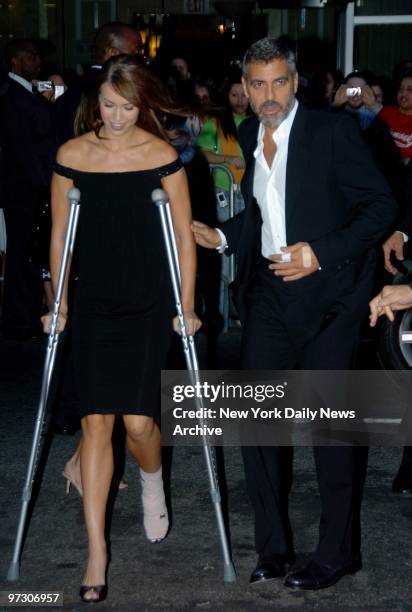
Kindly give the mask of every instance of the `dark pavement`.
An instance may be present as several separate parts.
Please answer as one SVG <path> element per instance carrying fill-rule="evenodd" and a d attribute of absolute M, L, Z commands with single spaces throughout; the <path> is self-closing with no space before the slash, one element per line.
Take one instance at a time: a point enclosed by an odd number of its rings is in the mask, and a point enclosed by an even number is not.
<path fill-rule="evenodd" d="M 235 448 L 224 448 L 224 459 L 233 557 L 238 578 L 236 583 L 224 584 L 218 538 L 213 509 L 209 497 L 205 466 L 200 448 L 181 448 L 174 450 L 171 471 L 171 498 L 173 522 L 169 536 L 161 544 L 151 545 L 144 536 L 136 467 L 128 457 L 125 476 L 130 488 L 119 492 L 115 500 L 110 530 L 112 560 L 109 569 L 109 593 L 107 601 L 99 605 L 98 610 L 152 611 L 221 610 L 230 612 L 262 610 L 370 611 L 412 611 L 412 495 L 400 497 L 391 494 L 391 481 L 398 467 L 401 452 L 399 448 L 371 449 L 363 508 L 363 551 L 364 569 L 352 577 L 345 577 L 335 586 L 322 591 L 308 592 L 291 592 L 280 580 L 252 587 L 247 581 L 256 561 L 254 550 L 252 515 L 246 492 L 239 450 Z M 0 470 L 1 505 L 0 549 L 1 553 L 0 590 L 25 590 L 64 591 L 64 610 L 84 610 L 78 594 L 86 553 L 86 542 L 81 499 L 73 489 L 67 498 L 64 493 L 63 465 L 75 448 L 78 437 L 56 435 L 52 438 L 50 450 L 30 524 L 22 559 L 21 576 L 19 582 L 7 582 L 5 578 L 12 553 L 21 495 L 31 442 L 39 392 L 43 349 L 42 341 L 31 341 L 20 343 L 0 341 L 1 424 L 0 443 Z M 291 517 L 295 535 L 298 565 L 305 561 L 316 543 L 319 503 L 311 449 L 299 448 L 295 454 L 295 480 L 291 498 Z M 233 331 L 221 338 L 223 368 L 235 364 L 240 334 Z"/>

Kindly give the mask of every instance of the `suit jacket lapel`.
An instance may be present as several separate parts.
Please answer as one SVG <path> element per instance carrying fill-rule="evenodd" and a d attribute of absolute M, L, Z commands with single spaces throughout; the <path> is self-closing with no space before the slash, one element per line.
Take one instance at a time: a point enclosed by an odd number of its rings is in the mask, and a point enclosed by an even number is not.
<path fill-rule="evenodd" d="M 308 160 L 308 149 L 306 145 L 305 138 L 306 133 L 305 131 L 307 115 L 306 109 L 300 104 L 297 111 L 291 130 L 289 140 L 286 174 L 285 214 L 287 239 L 289 234 L 294 213 L 297 207 L 301 202 L 302 177 L 306 174 L 306 167 Z"/>
<path fill-rule="evenodd" d="M 247 120 L 248 124 L 242 138 L 242 148 L 245 159 L 246 165 L 245 173 L 242 180 L 242 192 L 245 202 L 246 208 L 250 205 L 253 198 L 253 183 L 255 164 L 255 158 L 253 154 L 256 148 L 258 131 L 259 127 L 259 122 L 256 117 Z"/>

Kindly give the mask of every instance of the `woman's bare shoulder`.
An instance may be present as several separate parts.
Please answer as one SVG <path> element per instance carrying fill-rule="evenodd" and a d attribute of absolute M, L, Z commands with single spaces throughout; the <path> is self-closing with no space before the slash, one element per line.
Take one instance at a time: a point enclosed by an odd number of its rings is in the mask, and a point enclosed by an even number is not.
<path fill-rule="evenodd" d="M 71 168 L 81 168 L 84 163 L 89 159 L 90 152 L 95 146 L 95 140 L 96 138 L 93 132 L 89 132 L 78 137 L 71 139 L 62 145 L 58 150 L 56 159 L 59 164 Z"/>
<path fill-rule="evenodd" d="M 169 164 L 176 160 L 178 156 L 176 149 L 167 142 L 156 136 L 150 134 L 147 145 L 148 156 L 153 162 L 152 166 L 158 167 Z"/>

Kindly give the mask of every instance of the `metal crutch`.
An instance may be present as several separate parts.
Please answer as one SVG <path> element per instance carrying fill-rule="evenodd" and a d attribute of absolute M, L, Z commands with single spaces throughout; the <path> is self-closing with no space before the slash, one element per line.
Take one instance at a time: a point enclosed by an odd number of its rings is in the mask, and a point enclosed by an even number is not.
<path fill-rule="evenodd" d="M 177 248 L 167 193 L 161 189 L 157 189 L 152 192 L 152 200 L 158 207 L 169 266 L 178 316 L 181 329 L 181 335 L 186 363 L 188 371 L 198 380 L 198 373 L 199 369 L 195 344 L 193 336 L 187 336 L 185 326 L 180 291 L 180 273 Z M 237 579 L 233 563 L 230 556 L 228 542 L 223 517 L 220 492 L 217 473 L 215 455 L 206 438 L 202 436 L 203 450 L 207 468 L 212 502 L 214 506 L 220 539 L 224 564 L 224 582 L 233 582 Z"/>
<path fill-rule="evenodd" d="M 65 240 L 58 278 L 50 332 L 48 340 L 42 379 L 41 390 L 28 468 L 22 494 L 22 501 L 12 560 L 10 564 L 6 580 L 14 581 L 19 579 L 20 571 L 20 561 L 29 504 L 31 500 L 33 485 L 40 453 L 41 441 L 41 435 L 46 413 L 48 395 L 56 357 L 59 335 L 56 331 L 61 302 L 69 258 L 73 251 L 80 206 L 80 192 L 77 188 L 73 188 L 67 193 L 70 204 L 69 217 Z"/>

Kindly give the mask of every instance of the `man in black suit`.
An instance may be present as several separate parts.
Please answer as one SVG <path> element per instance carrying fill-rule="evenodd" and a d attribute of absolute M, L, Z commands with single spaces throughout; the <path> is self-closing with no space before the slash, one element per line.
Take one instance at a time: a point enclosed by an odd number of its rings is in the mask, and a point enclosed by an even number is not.
<path fill-rule="evenodd" d="M 246 210 L 217 230 L 194 221 L 193 230 L 198 244 L 237 253 L 238 265 L 236 284 L 237 305 L 243 326 L 241 362 L 245 369 L 349 369 L 358 338 L 360 324 L 366 315 L 372 288 L 375 254 L 372 248 L 387 231 L 396 216 L 396 206 L 385 181 L 375 166 L 354 122 L 345 116 L 305 109 L 295 98 L 298 82 L 294 54 L 277 40 L 268 38 L 255 42 L 245 55 L 243 71 L 244 88 L 256 117 L 242 123 L 239 136 L 247 165 L 242 185 Z M 316 447 L 314 451 L 322 507 L 318 543 L 313 559 L 305 568 L 288 576 L 285 584 L 293 588 L 312 589 L 328 587 L 345 575 L 361 568 L 360 535 L 354 452 L 351 447 Z M 287 508 L 287 498 L 291 483 L 291 448 L 255 447 L 242 448 L 247 484 L 255 515 L 255 535 L 258 563 L 251 576 L 252 583 L 285 576 L 285 566 L 294 559 L 293 541 Z"/>
<path fill-rule="evenodd" d="M 93 86 L 102 66 L 109 58 L 123 53 L 133 55 L 140 54 L 142 47 L 141 35 L 131 25 L 121 22 L 109 22 L 100 27 L 95 36 L 95 56 L 96 62 L 91 68 L 89 73 L 57 100 L 54 110 L 54 126 L 56 145 L 56 149 L 74 136 L 74 123 L 77 110 L 81 100 L 82 94 L 87 94 Z"/>
<path fill-rule="evenodd" d="M 0 97 L 0 140 L 3 168 L 2 207 L 4 211 L 7 235 L 7 253 L 2 324 L 4 337 L 24 339 L 40 332 L 40 321 L 43 287 L 40 267 L 30 260 L 36 225 L 39 219 L 39 209 L 47 199 L 50 181 L 52 141 L 49 105 L 45 99 L 33 89 L 32 80 L 39 77 L 41 62 L 32 41 L 17 38 L 6 46 L 6 59 L 9 72 Z"/>

